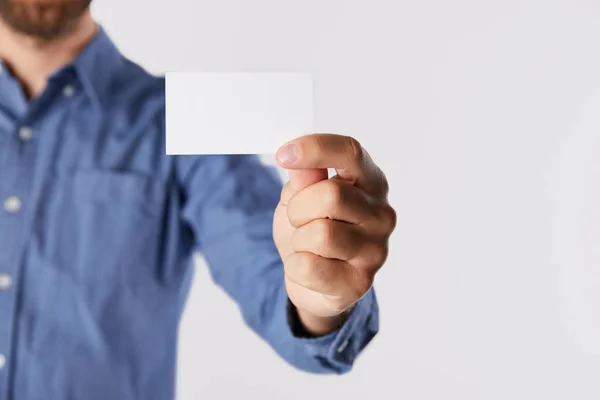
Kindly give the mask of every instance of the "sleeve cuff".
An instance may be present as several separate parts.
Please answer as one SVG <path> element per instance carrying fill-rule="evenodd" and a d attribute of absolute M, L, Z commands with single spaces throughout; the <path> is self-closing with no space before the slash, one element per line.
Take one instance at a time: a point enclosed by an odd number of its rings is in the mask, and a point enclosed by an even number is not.
<path fill-rule="evenodd" d="M 294 325 L 294 317 L 297 321 L 297 313 L 294 307 L 288 299 L 288 326 L 291 336 L 312 356 L 328 364 L 339 373 L 348 372 L 363 349 L 367 346 L 377 333 L 379 329 L 379 311 L 374 289 L 372 288 L 355 306 L 345 323 L 336 331 L 324 336 L 311 338 L 298 335 L 298 331 Z"/>

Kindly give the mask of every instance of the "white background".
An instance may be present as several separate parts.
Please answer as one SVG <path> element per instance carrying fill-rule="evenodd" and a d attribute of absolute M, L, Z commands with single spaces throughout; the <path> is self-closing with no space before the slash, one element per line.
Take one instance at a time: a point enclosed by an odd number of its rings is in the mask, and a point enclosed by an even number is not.
<path fill-rule="evenodd" d="M 381 332 L 359 360 L 353 372 L 343 377 L 320 377 L 296 372 L 282 361 L 242 323 L 235 305 L 211 282 L 204 265 L 200 265 L 182 326 L 178 389 L 180 399 L 461 399 L 541 399 L 596 400 L 600 398 L 600 11 L 599 1 L 554 0 L 450 1 L 217 0 L 97 0 L 94 13 L 126 55 L 158 74 L 168 70 L 316 72 L 318 96 L 316 130 L 350 134 L 369 133 L 363 144 L 388 175 L 392 188 L 390 200 L 398 210 L 399 226 L 391 241 L 392 253 L 377 282 L 382 315 Z"/>

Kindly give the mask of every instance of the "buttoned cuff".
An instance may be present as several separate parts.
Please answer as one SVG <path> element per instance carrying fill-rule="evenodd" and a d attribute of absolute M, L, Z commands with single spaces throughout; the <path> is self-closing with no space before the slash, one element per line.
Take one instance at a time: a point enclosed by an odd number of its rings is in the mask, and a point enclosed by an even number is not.
<path fill-rule="evenodd" d="M 379 311 L 375 292 L 372 288 L 355 306 L 347 320 L 338 330 L 327 335 L 313 338 L 303 336 L 302 329 L 298 327 L 299 321 L 295 307 L 288 301 L 288 323 L 291 335 L 299 346 L 303 347 L 309 356 L 313 357 L 325 367 L 330 368 L 333 372 L 342 373 L 348 372 L 352 367 L 356 359 L 377 333 L 379 329 Z"/>

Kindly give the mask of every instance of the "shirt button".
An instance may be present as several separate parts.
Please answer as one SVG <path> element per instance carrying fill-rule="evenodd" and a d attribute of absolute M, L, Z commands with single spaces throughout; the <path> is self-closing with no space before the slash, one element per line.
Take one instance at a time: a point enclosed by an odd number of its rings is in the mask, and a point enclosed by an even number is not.
<path fill-rule="evenodd" d="M 23 141 L 29 141 L 32 137 L 32 129 L 29 127 L 28 127 L 24 126 L 26 127 L 21 127 L 18 134 L 20 139 Z"/>
<path fill-rule="evenodd" d="M 0 354 L 0 369 L 3 369 L 6 364 L 6 357 L 2 354 Z"/>
<path fill-rule="evenodd" d="M 74 86 L 72 85 L 68 85 L 63 88 L 63 95 L 66 97 L 72 97 L 75 93 L 76 91 Z"/>
<path fill-rule="evenodd" d="M 349 344 L 349 340 L 347 339 L 342 342 L 342 344 L 337 348 L 337 352 L 340 353 L 342 353 L 348 345 Z"/>
<path fill-rule="evenodd" d="M 5 274 L 0 274 L 0 290 L 7 290 L 12 284 L 12 279 L 9 275 Z"/>
<path fill-rule="evenodd" d="M 10 213 L 14 213 L 18 212 L 21 208 L 21 200 L 16 196 L 10 196 L 5 200 L 4 205 L 6 211 Z"/>

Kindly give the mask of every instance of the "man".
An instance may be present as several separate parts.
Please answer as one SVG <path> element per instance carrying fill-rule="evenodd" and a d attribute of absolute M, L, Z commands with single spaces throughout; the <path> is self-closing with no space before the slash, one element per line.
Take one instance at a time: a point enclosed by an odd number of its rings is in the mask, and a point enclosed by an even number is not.
<path fill-rule="evenodd" d="M 395 226 L 395 212 L 387 202 L 387 183 L 384 175 L 355 140 L 339 135 L 314 134 L 296 139 L 278 150 L 279 164 L 290 171 L 290 181 L 283 188 L 275 171 L 262 165 L 256 156 L 166 156 L 164 144 L 164 79 L 152 77 L 119 53 L 103 30 L 92 20 L 88 0 L 0 0 L 0 198 L 3 206 L 0 215 L 0 399 L 159 400 L 173 398 L 177 328 L 191 278 L 192 255 L 198 250 L 205 256 L 213 278 L 238 303 L 247 324 L 295 368 L 316 373 L 345 373 L 378 330 L 378 307 L 372 287 L 374 276 L 386 260 L 388 239 Z M 327 168 L 337 168 L 337 176 L 327 180 Z M 223 354 L 233 362 L 242 355 Z"/>

